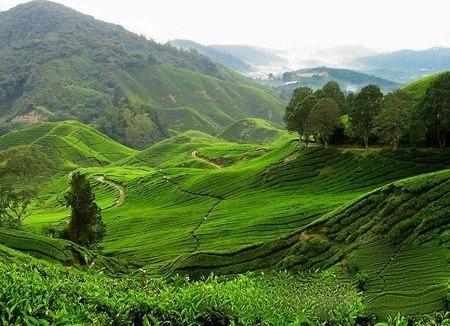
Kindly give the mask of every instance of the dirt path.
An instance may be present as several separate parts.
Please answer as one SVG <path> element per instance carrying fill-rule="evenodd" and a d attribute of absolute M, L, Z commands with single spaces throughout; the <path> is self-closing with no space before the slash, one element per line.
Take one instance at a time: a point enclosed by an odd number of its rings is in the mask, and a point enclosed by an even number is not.
<path fill-rule="evenodd" d="M 191 152 L 191 156 L 203 161 L 208 164 L 213 166 L 219 169 L 220 169 L 223 167 L 209 160 L 208 159 L 198 155 L 198 150 L 195 150 Z"/>
<path fill-rule="evenodd" d="M 115 202 L 112 206 L 106 208 L 116 207 L 118 207 L 122 206 L 125 201 L 125 189 L 122 185 L 111 180 L 105 178 L 105 176 L 100 176 L 96 178 L 98 182 L 109 185 L 117 189 L 118 193 L 118 196 Z"/>
<path fill-rule="evenodd" d="M 184 188 L 177 182 L 173 180 L 170 176 L 166 174 L 160 169 L 156 170 L 163 178 L 166 182 L 171 184 L 174 188 L 183 193 L 188 194 L 192 196 L 196 196 L 211 199 L 215 201 L 207 212 L 205 216 L 201 217 L 197 224 L 193 228 L 189 234 L 191 238 L 195 241 L 195 245 L 192 251 L 193 252 L 197 251 L 201 244 L 200 240 L 197 234 L 198 229 L 206 222 L 213 213 L 218 205 L 225 199 L 224 197 L 205 193 L 194 192 Z"/>

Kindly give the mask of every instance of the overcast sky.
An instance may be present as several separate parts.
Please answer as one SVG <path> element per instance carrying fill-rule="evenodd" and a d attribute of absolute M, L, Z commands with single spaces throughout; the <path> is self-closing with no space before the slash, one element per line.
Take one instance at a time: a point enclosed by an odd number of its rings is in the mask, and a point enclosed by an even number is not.
<path fill-rule="evenodd" d="M 106 0 L 55 0 L 61 3 L 105 21 L 121 24 L 128 29 L 162 41 L 178 38 L 189 39 L 205 44 L 246 44 L 269 47 L 298 47 L 352 45 L 361 45 L 381 50 L 391 50 L 403 48 L 422 49 L 435 46 L 450 46 L 450 0 L 444 0 L 307 0 L 125 0 L 118 1 Z M 0 10 L 6 10 L 19 3 L 28 2 L 24 0 L 0 0 Z"/>

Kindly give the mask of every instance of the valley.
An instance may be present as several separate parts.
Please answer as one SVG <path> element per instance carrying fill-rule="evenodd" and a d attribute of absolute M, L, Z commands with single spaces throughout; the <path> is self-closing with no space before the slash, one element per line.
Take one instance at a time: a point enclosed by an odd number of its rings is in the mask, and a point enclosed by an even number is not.
<path fill-rule="evenodd" d="M 410 326 L 449 325 L 450 293 L 450 75 L 447 48 L 382 52 L 358 45 L 282 49 L 239 44 L 199 43 L 178 37 L 164 43 L 72 9 L 63 1 L 36 0 L 23 2 L 5 11 L 0 4 L 0 213 L 0 325 L 193 325 Z M 246 28 L 258 38 L 265 28 L 277 29 L 272 16 L 262 25 L 246 13 Z M 212 33 L 201 23 L 208 20 L 212 30 L 218 17 L 211 15 L 193 23 L 205 35 Z M 192 3 L 180 21 L 197 16 Z M 238 26 L 241 12 L 237 10 L 228 29 Z M 107 5 L 123 10 L 132 8 L 133 0 L 125 7 L 112 2 Z M 170 20 L 187 4 L 171 9 Z M 160 4 L 154 3 L 146 15 L 154 14 Z"/>

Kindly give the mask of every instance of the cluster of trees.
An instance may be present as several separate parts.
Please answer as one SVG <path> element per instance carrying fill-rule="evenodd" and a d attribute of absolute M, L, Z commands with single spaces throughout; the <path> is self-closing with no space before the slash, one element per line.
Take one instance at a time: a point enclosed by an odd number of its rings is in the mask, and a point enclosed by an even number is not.
<path fill-rule="evenodd" d="M 328 82 L 323 88 L 314 92 L 308 87 L 301 87 L 296 89 L 291 100 L 286 109 L 284 120 L 289 131 L 298 132 L 301 138 L 308 144 L 312 135 L 316 139 L 324 142 L 325 146 L 328 146 L 328 141 L 340 124 L 340 117 L 345 106 L 345 96 L 336 82 Z"/>
<path fill-rule="evenodd" d="M 385 95 L 380 90 L 377 85 L 367 85 L 355 94 L 351 92 L 345 94 L 336 82 L 329 82 L 320 89 L 314 92 L 309 88 L 305 87 L 297 88 L 286 109 L 284 120 L 289 131 L 298 132 L 301 140 L 308 144 L 311 138 L 323 142 L 326 147 L 330 139 L 336 142 L 363 142 L 367 149 L 372 140 L 391 145 L 396 150 L 400 143 L 438 145 L 444 151 L 450 131 L 450 72 L 440 75 L 432 81 L 426 89 L 425 94 L 419 102 L 413 102 L 409 94 L 402 89 L 398 89 Z"/>
<path fill-rule="evenodd" d="M 119 108 L 111 107 L 105 108 L 96 122 L 100 130 L 112 138 L 117 140 L 122 143 L 134 148 L 143 149 L 167 136 L 166 129 L 160 124 L 158 114 L 150 107 L 146 105 L 132 105 L 127 99 L 122 99 Z"/>

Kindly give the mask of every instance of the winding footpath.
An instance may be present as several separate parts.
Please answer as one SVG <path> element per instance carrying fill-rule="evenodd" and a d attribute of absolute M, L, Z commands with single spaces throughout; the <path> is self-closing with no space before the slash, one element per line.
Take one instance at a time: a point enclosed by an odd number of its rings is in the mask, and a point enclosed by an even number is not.
<path fill-rule="evenodd" d="M 223 167 L 206 158 L 198 155 L 198 151 L 197 149 L 191 152 L 191 156 L 200 160 L 206 163 L 219 169 L 220 169 Z"/>
<path fill-rule="evenodd" d="M 114 207 L 118 207 L 122 206 L 125 201 L 126 196 L 125 193 L 125 189 L 122 185 L 118 183 L 108 179 L 103 175 L 96 178 L 97 181 L 104 184 L 114 187 L 118 191 L 118 195 L 116 200 L 114 204 L 110 206 L 105 208 L 106 209 Z"/>

